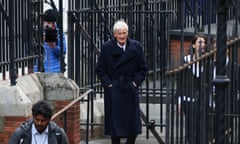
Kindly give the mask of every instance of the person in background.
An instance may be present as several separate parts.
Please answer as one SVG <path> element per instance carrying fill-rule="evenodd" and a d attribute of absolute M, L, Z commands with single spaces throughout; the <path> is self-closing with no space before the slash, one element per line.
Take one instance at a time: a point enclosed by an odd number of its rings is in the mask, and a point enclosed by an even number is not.
<path fill-rule="evenodd" d="M 61 71 L 60 66 L 60 55 L 61 51 L 60 42 L 60 37 L 59 30 L 56 23 L 58 18 L 58 11 L 53 9 L 49 9 L 47 10 L 46 10 L 43 16 L 43 50 L 44 48 L 43 57 L 43 65 L 44 69 L 43 71 L 48 73 L 49 72 L 56 73 Z M 63 36 L 63 55 L 67 54 L 66 53 L 66 40 L 64 34 Z M 34 71 L 37 71 L 37 65 L 34 69 Z"/>
<path fill-rule="evenodd" d="M 201 105 L 200 101 L 201 97 L 203 97 L 205 93 L 204 93 L 200 91 L 204 91 L 201 87 L 205 81 L 204 77 L 200 77 L 205 74 L 206 74 L 204 67 L 204 63 L 202 61 L 198 61 L 190 65 L 184 70 L 182 75 L 182 79 L 180 78 L 178 79 L 177 90 L 176 94 L 178 97 L 179 106 L 183 107 L 183 111 L 185 116 L 185 127 L 186 137 L 189 144 L 199 144 L 200 142 L 200 135 L 199 131 L 200 127 L 200 113 L 201 115 L 200 109 L 200 105 Z M 192 39 L 192 46 L 188 55 L 184 56 L 184 62 L 187 64 L 193 61 L 198 59 L 200 56 L 206 52 L 207 44 L 207 37 L 203 34 L 196 34 Z"/>
<path fill-rule="evenodd" d="M 64 130 L 58 126 L 57 125 L 57 124 L 50 120 L 53 114 L 53 109 L 50 104 L 45 101 L 41 100 L 39 101 L 33 105 L 32 110 L 32 119 L 29 120 L 25 122 L 18 127 L 11 136 L 8 144 L 68 144 L 69 142 Z"/>
<path fill-rule="evenodd" d="M 138 41 L 128 38 L 128 27 L 127 23 L 122 20 L 115 21 L 113 28 L 113 32 L 114 38 L 106 42 L 102 45 L 101 50 L 95 70 L 101 82 L 104 89 L 104 98 L 105 120 L 105 135 L 111 136 L 112 144 L 120 144 L 120 138 L 127 138 L 126 144 L 134 144 L 136 139 L 137 135 L 141 133 L 141 123 L 139 103 L 139 96 L 138 91 L 139 87 L 145 78 L 147 71 L 147 67 L 146 58 L 143 51 L 142 45 Z"/>

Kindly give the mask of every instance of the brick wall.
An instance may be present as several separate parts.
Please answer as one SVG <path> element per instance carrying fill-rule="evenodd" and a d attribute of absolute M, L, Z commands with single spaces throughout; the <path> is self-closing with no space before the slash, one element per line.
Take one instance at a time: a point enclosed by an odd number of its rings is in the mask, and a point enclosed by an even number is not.
<path fill-rule="evenodd" d="M 171 46 L 170 49 L 171 47 L 170 52 L 170 62 L 173 67 L 179 66 L 180 64 L 180 60 L 181 60 L 180 58 L 181 54 L 180 56 L 181 50 L 181 39 L 180 41 L 178 37 L 178 40 L 177 38 L 175 39 L 171 39 L 171 43 L 170 41 Z M 191 40 L 185 40 L 184 44 L 183 45 L 184 51 L 184 55 L 188 55 L 186 54 L 188 53 L 191 46 Z"/>
<path fill-rule="evenodd" d="M 69 108 L 66 114 L 67 119 L 66 132 L 68 136 L 70 144 L 79 144 L 80 142 L 80 103 L 78 102 Z M 54 105 L 55 109 L 56 112 L 60 110 L 70 103 L 70 101 L 55 101 L 53 105 Z M 61 114 L 55 119 L 54 120 L 58 125 L 64 128 L 64 114 Z"/>
<path fill-rule="evenodd" d="M 20 117 L 15 116 L 9 117 L 11 116 L 5 116 L 7 117 L 2 117 L 1 120 L 3 123 L 2 128 L 1 126 L 0 137 L 0 144 L 8 144 L 8 142 L 9 138 L 15 129 L 19 126 L 20 126 L 20 124 L 30 118 L 31 117 L 22 117 L 18 116 Z"/>

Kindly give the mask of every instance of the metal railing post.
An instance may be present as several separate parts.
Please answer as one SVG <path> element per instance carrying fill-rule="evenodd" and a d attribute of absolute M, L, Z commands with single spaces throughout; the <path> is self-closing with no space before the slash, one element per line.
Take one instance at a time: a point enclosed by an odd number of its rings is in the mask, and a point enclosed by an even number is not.
<path fill-rule="evenodd" d="M 225 123 L 225 100 L 226 96 L 225 94 L 226 86 L 229 82 L 230 81 L 226 75 L 225 65 L 226 63 L 226 57 L 227 37 L 226 32 L 227 22 L 226 18 L 227 10 L 226 3 L 228 3 L 224 0 L 219 0 L 218 13 L 217 20 L 218 18 L 217 33 L 217 52 L 216 71 L 216 78 L 214 81 L 214 83 L 216 87 L 216 96 L 217 94 L 216 103 L 216 117 L 215 121 L 216 125 L 215 130 L 215 135 L 216 143 L 219 144 L 224 144 L 226 141 L 225 132 L 226 128 Z"/>
<path fill-rule="evenodd" d="M 9 49 L 10 55 L 10 72 L 11 86 L 16 85 L 16 78 L 15 69 L 14 54 L 15 53 L 14 48 L 14 31 L 13 27 L 14 23 L 14 9 L 15 9 L 14 7 L 15 3 L 14 5 L 14 0 L 10 0 L 9 3 L 9 45 L 10 51 Z"/>

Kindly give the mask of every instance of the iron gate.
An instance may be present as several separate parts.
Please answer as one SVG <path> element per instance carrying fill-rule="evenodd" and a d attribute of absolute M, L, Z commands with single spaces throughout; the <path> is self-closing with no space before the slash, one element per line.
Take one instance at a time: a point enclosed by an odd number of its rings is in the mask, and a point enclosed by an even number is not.
<path fill-rule="evenodd" d="M 201 0 L 197 1 L 185 0 L 179 1 L 175 0 L 139 1 L 105 1 L 99 2 L 95 1 L 91 1 L 80 3 L 77 10 L 72 10 L 68 12 L 68 34 L 69 38 L 68 42 L 70 51 L 68 57 L 73 58 L 68 60 L 68 76 L 76 81 L 80 87 L 90 87 L 95 89 L 95 94 L 88 100 L 91 112 L 93 112 L 93 102 L 97 95 L 103 96 L 101 86 L 96 78 L 93 70 L 96 63 L 96 59 L 100 47 L 104 41 L 112 38 L 112 26 L 115 21 L 119 19 L 123 19 L 129 24 L 130 30 L 130 37 L 138 40 L 143 44 L 145 53 L 148 59 L 149 71 L 147 78 L 140 91 L 142 103 L 146 104 L 146 109 L 142 109 L 142 117 L 145 123 L 144 125 L 155 136 L 159 143 L 187 143 L 185 127 L 185 118 L 181 109 L 178 111 L 179 104 L 176 94 L 176 84 L 188 66 L 198 62 L 205 63 L 204 67 L 209 71 L 203 74 L 206 79 L 202 80 L 201 84 L 202 86 L 201 90 L 206 96 L 199 105 L 202 109 L 201 117 L 197 121 L 204 123 L 198 129 L 201 138 L 200 143 L 211 143 L 224 139 L 224 143 L 231 143 L 238 142 L 237 130 L 238 128 L 238 113 L 231 113 L 237 110 L 238 97 L 237 82 L 232 80 L 230 86 L 220 84 L 222 91 L 228 102 L 218 104 L 227 106 L 224 117 L 220 124 L 224 126 L 224 131 L 228 135 L 216 132 L 216 120 L 220 120 L 216 116 L 216 111 L 209 110 L 209 104 L 217 103 L 217 99 L 211 99 L 213 95 L 217 96 L 215 89 L 219 88 L 218 82 L 225 79 L 217 79 L 213 84 L 214 78 L 212 74 L 217 65 L 214 66 L 214 56 L 217 50 L 212 47 L 212 40 L 215 38 L 218 30 L 218 41 L 226 38 L 227 34 L 230 39 L 236 37 L 238 33 L 231 33 L 237 31 L 237 17 L 235 11 L 237 9 L 238 1 L 233 1 L 223 4 L 223 1 L 209 1 Z M 187 41 L 197 33 L 205 33 L 208 37 L 208 53 L 204 55 L 198 60 L 193 62 L 187 66 L 183 64 L 182 57 L 187 54 L 191 45 Z M 235 63 L 232 68 L 234 69 L 234 75 L 228 75 L 226 78 L 234 79 L 238 77 L 238 69 L 236 63 L 238 63 L 238 56 L 236 53 L 238 46 L 238 39 L 231 44 L 223 48 L 218 43 L 219 51 L 223 51 L 227 47 L 232 50 L 231 61 Z M 229 16 L 225 21 L 220 21 L 223 26 L 227 25 L 226 21 L 232 22 L 236 22 L 235 29 L 231 31 L 220 27 L 217 30 L 216 19 L 224 17 L 223 12 Z M 154 119 L 150 115 L 150 109 L 149 104 L 159 104 L 159 112 L 158 119 Z M 103 125 L 94 123 L 93 114 L 89 124 L 92 128 L 96 125 Z M 224 60 L 225 52 L 218 55 L 220 61 Z M 225 7 L 226 11 L 220 12 L 219 8 Z M 203 88 L 205 83 L 208 83 L 207 88 Z M 164 133 L 163 137 L 159 136 Z M 189 86 L 190 90 L 193 87 Z M 234 98 L 229 95 L 234 95 Z"/>

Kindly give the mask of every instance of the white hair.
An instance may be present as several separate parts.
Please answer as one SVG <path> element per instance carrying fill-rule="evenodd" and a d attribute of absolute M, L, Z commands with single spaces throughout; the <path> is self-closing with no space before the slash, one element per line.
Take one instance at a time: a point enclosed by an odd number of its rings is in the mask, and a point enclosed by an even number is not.
<path fill-rule="evenodd" d="M 119 20 L 117 21 L 116 21 L 113 27 L 113 32 L 117 30 L 124 29 L 126 29 L 128 32 L 128 27 L 127 23 L 123 20 Z"/>

